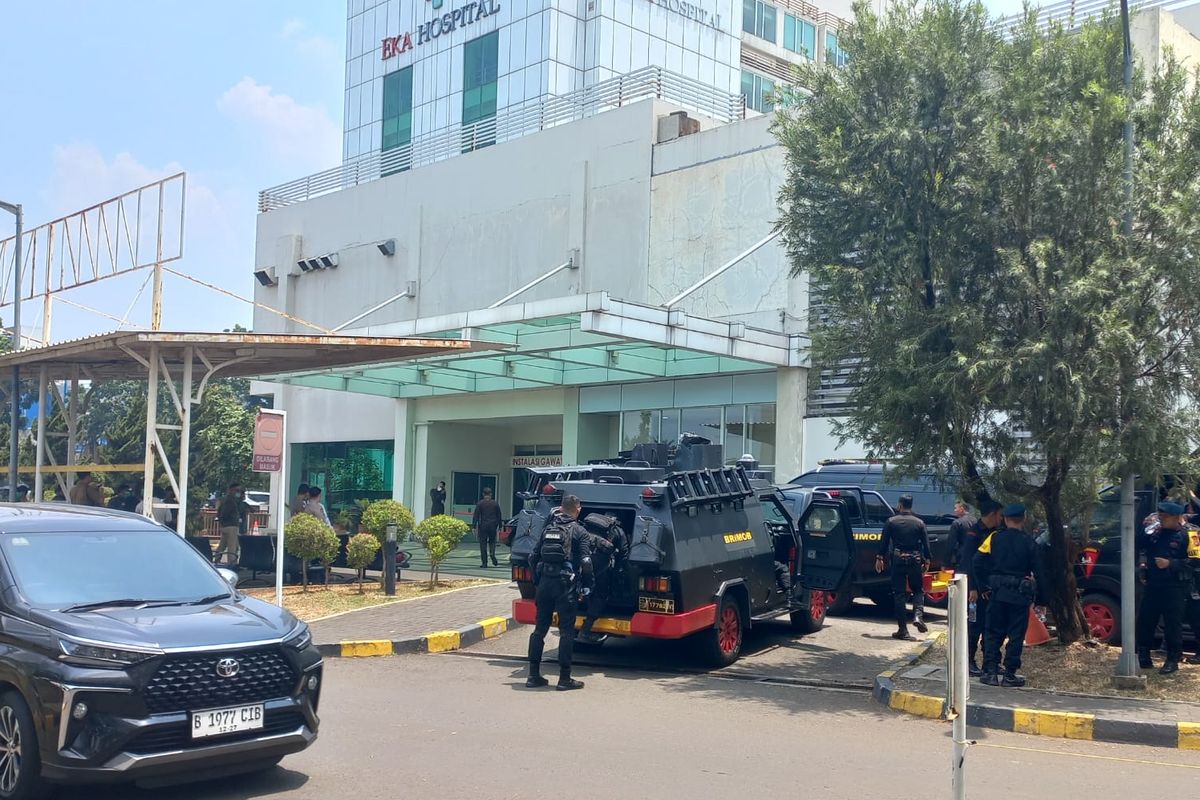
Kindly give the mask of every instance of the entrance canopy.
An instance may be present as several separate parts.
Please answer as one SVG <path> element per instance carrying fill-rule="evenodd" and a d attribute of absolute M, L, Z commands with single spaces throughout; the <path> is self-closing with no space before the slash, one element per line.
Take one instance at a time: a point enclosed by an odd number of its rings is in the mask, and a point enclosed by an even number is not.
<path fill-rule="evenodd" d="M 605 291 L 413 320 L 362 329 L 371 336 L 397 336 L 439 341 L 454 340 L 472 343 L 469 351 L 454 350 L 418 357 L 401 364 L 260 372 L 262 379 L 300 386 L 347 391 L 398 398 L 406 398 L 726 374 L 780 367 L 803 367 L 809 364 L 809 337 L 762 330 L 737 322 L 723 322 L 691 315 L 681 310 L 655 307 L 611 298 Z"/>
<path fill-rule="evenodd" d="M 36 434 L 35 497 L 42 498 L 44 471 L 55 472 L 65 494 L 68 487 L 62 476 L 88 469 L 75 466 L 80 380 L 97 381 L 124 379 L 147 380 L 145 457 L 140 469 L 144 474 L 143 507 L 149 517 L 154 506 L 178 509 L 177 531 L 183 536 L 186 522 L 191 417 L 194 406 L 200 403 L 206 386 L 213 377 L 252 377 L 271 372 L 318 368 L 326 369 L 394 362 L 413 357 L 427 357 L 437 353 L 469 351 L 473 345 L 465 339 L 238 333 L 182 333 L 154 332 L 118 332 L 0 355 L 0 369 L 36 369 L 38 376 L 38 416 Z M 53 398 L 67 423 L 66 465 L 56 465 L 52 450 L 47 447 L 47 400 Z M 157 502 L 151 494 L 157 465 L 161 466 L 178 503 Z M 158 418 L 160 382 L 167 390 L 178 417 L 178 423 L 162 423 Z M 169 458 L 161 433 L 171 430 L 179 434 L 178 463 Z M 71 387 L 64 397 L 56 381 L 70 381 Z"/>

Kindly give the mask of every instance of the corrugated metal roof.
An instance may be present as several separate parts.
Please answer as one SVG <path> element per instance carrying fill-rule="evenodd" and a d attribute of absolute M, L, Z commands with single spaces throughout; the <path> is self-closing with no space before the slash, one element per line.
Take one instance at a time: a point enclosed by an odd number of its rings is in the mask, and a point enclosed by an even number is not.
<path fill-rule="evenodd" d="M 181 367 L 188 348 L 193 348 L 195 364 L 201 375 L 207 370 L 205 363 L 218 368 L 219 377 L 268 378 L 272 375 L 359 365 L 394 363 L 418 357 L 448 354 L 475 349 L 474 342 L 458 339 L 370 336 L 287 334 L 166 332 L 121 331 L 0 355 L 0 371 L 17 366 L 26 369 L 46 367 L 50 379 L 63 379 L 75 376 L 90 380 L 143 379 L 146 375 L 146 364 L 152 348 L 157 347 L 160 356 L 172 372 Z"/>

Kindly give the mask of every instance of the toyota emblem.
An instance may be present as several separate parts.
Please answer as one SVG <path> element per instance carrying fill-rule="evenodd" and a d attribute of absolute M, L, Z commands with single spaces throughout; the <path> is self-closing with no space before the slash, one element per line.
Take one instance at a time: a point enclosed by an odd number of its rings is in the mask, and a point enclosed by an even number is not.
<path fill-rule="evenodd" d="M 233 658 L 221 658 L 216 665 L 216 672 L 218 676 L 225 678 L 231 678 L 237 675 L 240 669 L 239 662 Z"/>

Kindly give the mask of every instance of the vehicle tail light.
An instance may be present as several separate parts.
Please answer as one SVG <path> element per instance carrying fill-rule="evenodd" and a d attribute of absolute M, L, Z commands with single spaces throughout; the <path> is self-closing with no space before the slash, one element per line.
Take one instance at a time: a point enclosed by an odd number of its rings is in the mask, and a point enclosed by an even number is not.
<path fill-rule="evenodd" d="M 839 498 L 841 494 L 841 490 L 826 490 L 826 494 L 827 494 L 832 498 Z"/>
<path fill-rule="evenodd" d="M 639 590 L 643 592 L 664 593 L 671 593 L 671 581 L 669 577 L 659 576 L 644 576 L 639 579 Z"/>
<path fill-rule="evenodd" d="M 1085 578 L 1090 578 L 1098 560 L 1098 550 L 1093 547 L 1088 547 L 1083 550 L 1081 557 L 1081 562 L 1083 566 Z"/>
<path fill-rule="evenodd" d="M 642 490 L 641 495 L 644 502 L 648 504 L 655 504 L 661 502 L 663 499 L 663 494 L 654 490 L 652 487 L 647 487 Z"/>
<path fill-rule="evenodd" d="M 555 486 L 551 483 L 546 483 L 542 490 L 543 494 L 547 495 L 551 495 L 555 494 L 557 490 Z"/>

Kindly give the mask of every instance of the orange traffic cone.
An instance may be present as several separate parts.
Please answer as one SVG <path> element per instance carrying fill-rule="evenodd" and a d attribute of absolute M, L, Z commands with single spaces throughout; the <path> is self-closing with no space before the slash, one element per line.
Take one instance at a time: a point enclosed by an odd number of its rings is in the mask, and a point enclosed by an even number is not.
<path fill-rule="evenodd" d="M 257 520 L 252 520 L 251 535 L 259 535 L 259 526 Z"/>
<path fill-rule="evenodd" d="M 1045 625 L 1039 618 L 1031 605 L 1029 612 L 1029 620 L 1024 642 L 1026 646 L 1035 646 L 1044 644 L 1050 641 L 1051 638 Z"/>

